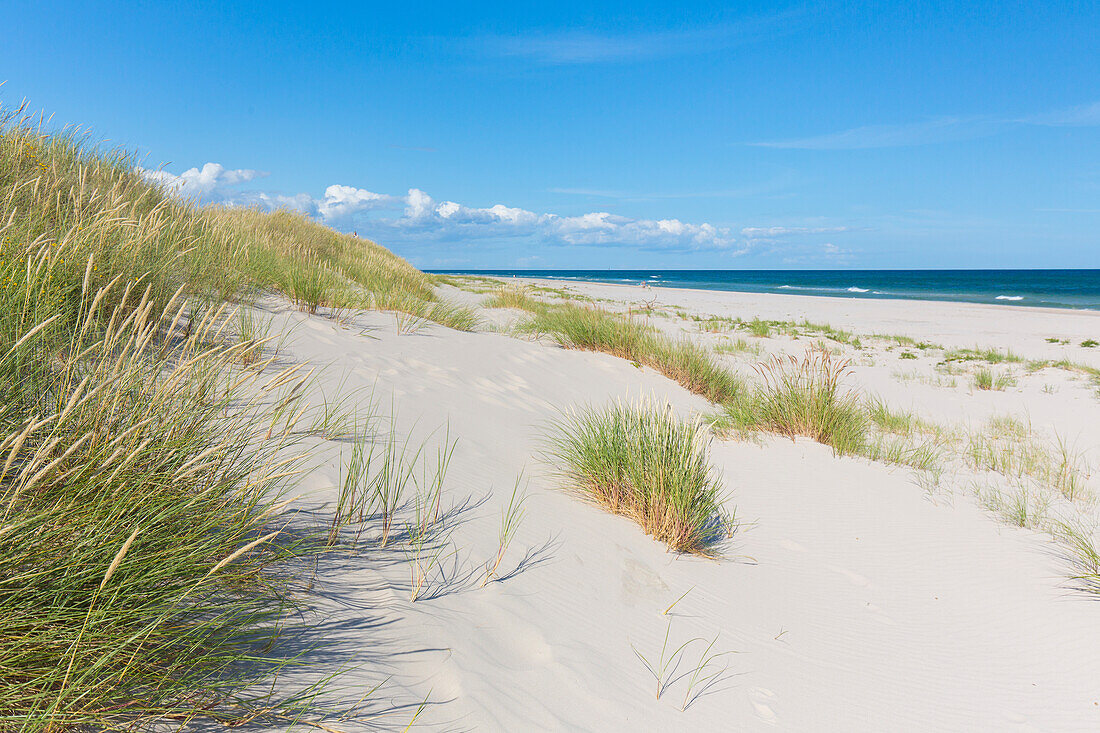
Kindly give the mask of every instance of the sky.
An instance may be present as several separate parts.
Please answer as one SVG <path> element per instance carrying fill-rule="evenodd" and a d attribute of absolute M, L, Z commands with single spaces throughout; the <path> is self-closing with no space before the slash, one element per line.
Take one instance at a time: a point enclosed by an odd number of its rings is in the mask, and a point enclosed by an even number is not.
<path fill-rule="evenodd" d="M 51 129 L 78 124 L 103 146 L 133 150 L 146 176 L 180 196 L 204 203 L 295 208 L 333 227 L 371 238 L 425 268 L 1006 268 L 1100 267 L 1100 2 L 862 3 L 557 2 L 538 9 L 523 3 L 228 3 L 66 2 L 5 0 L 0 66 L 0 105 L 9 110 L 23 103 L 50 116 Z"/>

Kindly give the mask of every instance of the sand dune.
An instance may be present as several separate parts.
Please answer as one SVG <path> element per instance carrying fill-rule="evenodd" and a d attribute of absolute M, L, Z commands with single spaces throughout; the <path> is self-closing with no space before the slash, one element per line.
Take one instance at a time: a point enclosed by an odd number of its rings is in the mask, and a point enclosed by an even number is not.
<path fill-rule="evenodd" d="M 1009 526 L 974 498 L 969 475 L 947 475 L 935 489 L 920 486 L 909 469 L 835 456 L 829 448 L 804 439 L 719 440 L 711 450 L 741 524 L 717 561 L 674 555 L 630 522 L 565 494 L 541 453 L 547 425 L 562 409 L 647 397 L 669 403 L 683 416 L 707 413 L 713 406 L 653 371 L 604 354 L 580 352 L 497 332 L 461 333 L 432 325 L 402 335 L 388 313 L 365 313 L 343 324 L 270 304 L 274 331 L 290 332 L 284 357 L 325 368 L 316 388 L 396 405 L 398 431 L 435 448 L 446 425 L 458 440 L 442 503 L 453 508 L 442 568 L 432 575 L 424 598 L 410 603 L 407 556 L 366 551 L 323 561 L 315 575 L 320 607 L 309 621 L 325 673 L 343 669 L 329 693 L 347 703 L 380 684 L 368 708 L 382 717 L 349 719 L 340 729 L 402 729 L 426 699 L 413 730 L 592 731 L 1091 731 L 1100 730 L 1100 605 L 1069 586 L 1067 559 L 1046 533 Z M 1076 345 L 1100 334 L 1100 314 L 985 306 L 712 293 L 575 284 L 571 290 L 616 301 L 619 309 L 643 298 L 696 313 L 824 322 L 862 334 L 901 334 L 951 347 L 997 346 L 1037 359 L 1065 358 L 1100 366 L 1100 351 Z M 932 354 L 904 360 L 881 344 L 855 352 L 854 386 L 947 425 L 978 428 L 993 414 L 1029 417 L 1037 433 L 1067 435 L 1094 466 L 1100 441 L 1100 402 L 1087 378 L 1055 368 L 1018 376 L 1016 386 L 1000 392 L 974 391 L 965 375 L 939 385 Z M 501 510 L 521 472 L 527 482 L 526 515 L 501 566 L 502 579 L 479 588 L 483 565 L 496 551 Z M 330 454 L 306 480 L 303 507 L 332 502 L 341 475 L 339 451 Z M 691 673 L 711 639 L 721 674 L 684 705 Z M 639 654 L 654 662 L 668 632 L 669 651 L 695 638 L 671 664 L 661 697 Z M 728 358 L 740 372 L 767 353 L 802 351 L 812 339 L 756 339 L 762 354 Z M 699 333 L 689 320 L 652 319 L 709 344 L 728 335 Z M 1071 347 L 1046 343 L 1052 336 L 1071 338 Z M 517 316 L 497 310 L 491 317 L 502 324 Z"/>

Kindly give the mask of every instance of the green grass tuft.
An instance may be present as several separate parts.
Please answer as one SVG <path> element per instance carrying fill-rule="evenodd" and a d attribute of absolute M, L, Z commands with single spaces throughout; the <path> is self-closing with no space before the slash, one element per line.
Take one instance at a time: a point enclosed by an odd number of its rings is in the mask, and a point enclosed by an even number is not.
<path fill-rule="evenodd" d="M 559 344 L 568 348 L 604 352 L 654 369 L 693 392 L 715 402 L 736 399 L 744 390 L 740 379 L 721 365 L 709 350 L 686 339 L 674 340 L 661 334 L 647 324 L 598 308 L 566 304 L 538 307 L 522 328 L 530 332 L 550 334 Z"/>
<path fill-rule="evenodd" d="M 568 487 L 608 510 L 635 520 L 644 531 L 678 552 L 712 554 L 716 544 L 732 532 L 732 518 L 722 506 L 722 482 L 708 459 L 709 435 L 700 423 L 679 421 L 668 408 L 642 404 L 583 411 L 560 419 L 550 440 L 550 453 L 560 467 Z"/>
<path fill-rule="evenodd" d="M 304 379 L 291 368 L 275 375 L 263 350 L 265 329 L 247 305 L 258 292 L 283 292 L 305 310 L 399 306 L 460 327 L 472 327 L 472 314 L 436 301 L 429 278 L 376 244 L 336 232 L 290 212 L 195 207 L 166 194 L 141 176 L 131 155 L 94 148 L 71 134 L 46 135 L 18 109 L 0 119 L 0 277 L 0 730 L 144 730 L 164 728 L 165 715 L 182 722 L 203 718 L 231 725 L 278 716 L 288 702 L 270 694 L 270 678 L 283 664 L 272 648 L 295 609 L 287 572 L 271 565 L 306 547 L 286 534 L 279 494 L 296 471 Z"/>
<path fill-rule="evenodd" d="M 758 367 L 764 383 L 755 396 L 753 413 L 757 427 L 784 435 L 808 437 L 832 447 L 839 455 L 860 452 L 866 440 L 867 420 L 856 394 L 845 390 L 841 384 L 849 369 L 847 361 L 837 360 L 827 349 L 812 347 L 801 360 L 790 356 L 774 358 Z"/>

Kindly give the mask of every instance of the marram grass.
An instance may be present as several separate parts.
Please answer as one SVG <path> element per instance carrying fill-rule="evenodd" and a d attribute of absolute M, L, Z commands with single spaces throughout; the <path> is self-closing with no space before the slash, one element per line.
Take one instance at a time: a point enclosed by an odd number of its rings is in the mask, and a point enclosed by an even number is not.
<path fill-rule="evenodd" d="M 793 356 L 778 356 L 757 366 L 762 383 L 751 391 L 745 391 L 723 405 L 723 412 L 715 422 L 716 428 L 730 430 L 762 430 L 792 437 L 803 436 L 832 447 L 837 454 L 862 453 L 866 446 L 869 421 L 866 410 L 856 393 L 845 389 L 842 383 L 848 371 L 848 362 L 835 359 L 827 349 L 816 346 L 809 349 L 801 359 Z"/>
<path fill-rule="evenodd" d="M 116 285 L 123 293 L 81 291 L 69 332 L 53 329 L 64 317 L 19 325 L 9 312 L 3 319 L 0 366 L 4 383 L 0 404 L 0 729 L 138 728 L 169 715 L 202 716 L 231 721 L 249 709 L 243 691 L 281 665 L 262 651 L 265 640 L 275 640 L 290 603 L 287 588 L 264 569 L 286 551 L 271 543 L 279 535 L 277 498 L 280 482 L 294 463 L 276 460 L 291 426 L 257 385 L 246 398 L 241 377 L 230 378 L 230 369 L 248 345 L 215 346 L 206 341 L 224 309 L 191 323 L 184 302 L 156 308 L 144 290 Z M 43 254 L 29 269 L 51 291 Z M 283 426 L 266 436 L 255 428 L 261 420 Z"/>
<path fill-rule="evenodd" d="M 305 547 L 286 533 L 280 492 L 296 473 L 304 377 L 291 368 L 278 373 L 264 353 L 263 326 L 240 314 L 237 303 L 262 290 L 284 293 L 306 311 L 365 307 L 404 311 L 467 328 L 474 322 L 470 312 L 436 301 L 429 278 L 377 245 L 330 230 L 294 214 L 195 207 L 167 195 L 140 176 L 130 155 L 90 147 L 75 134 L 45 134 L 18 110 L 0 116 L 0 730 L 147 730 L 205 718 L 232 725 L 299 705 L 292 695 L 271 697 L 271 677 L 284 663 L 273 650 L 294 603 L 285 575 L 270 566 Z"/>
<path fill-rule="evenodd" d="M 683 553 L 713 554 L 716 545 L 732 531 L 734 517 L 723 508 L 723 482 L 709 460 L 709 433 L 700 422 L 678 420 L 669 407 L 641 403 L 578 411 L 558 420 L 549 439 L 549 456 L 558 466 L 566 486 L 601 507 L 636 521 L 646 533 L 667 544 L 672 549 Z"/>
<path fill-rule="evenodd" d="M 603 352 L 652 368 L 691 391 L 716 403 L 735 399 L 743 393 L 744 388 L 740 379 L 720 364 L 709 350 L 686 339 L 674 340 L 642 322 L 599 308 L 569 304 L 549 305 L 526 298 L 506 297 L 503 291 L 498 297 L 517 306 L 523 303 L 536 303 L 532 316 L 522 327 L 529 332 L 550 334 L 558 343 L 568 348 Z"/>

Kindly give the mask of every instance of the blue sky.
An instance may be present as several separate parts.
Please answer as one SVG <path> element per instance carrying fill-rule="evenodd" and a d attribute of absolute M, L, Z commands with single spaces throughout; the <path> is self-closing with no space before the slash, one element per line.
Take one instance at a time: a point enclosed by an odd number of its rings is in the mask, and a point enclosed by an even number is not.
<path fill-rule="evenodd" d="M 207 202 L 296 207 L 335 227 L 371 237 L 424 267 L 611 267 L 724 268 L 1097 267 L 1100 258 L 1100 3 L 715 3 L 558 3 L 536 10 L 521 4 L 10 2 L 0 52 L 0 103 L 46 110 L 55 125 L 82 124 L 109 144 L 130 147 L 165 186 Z"/>

